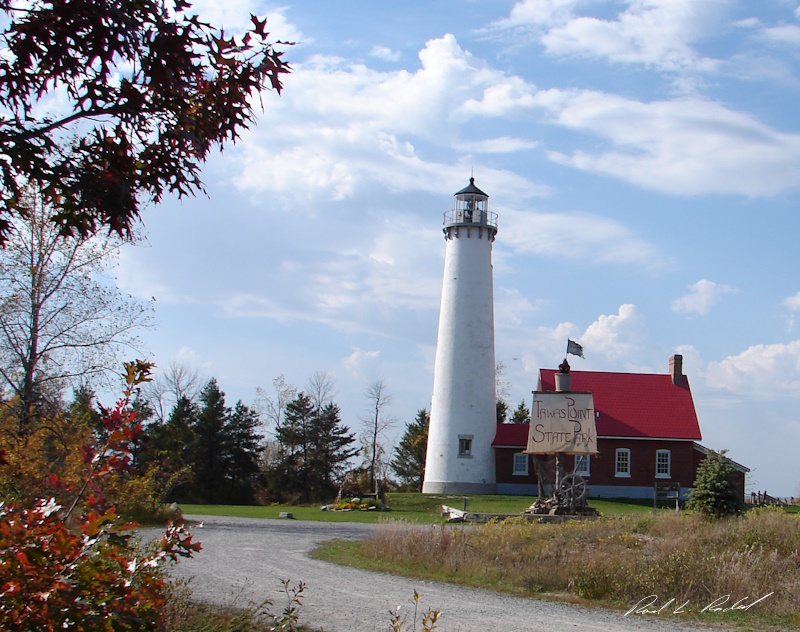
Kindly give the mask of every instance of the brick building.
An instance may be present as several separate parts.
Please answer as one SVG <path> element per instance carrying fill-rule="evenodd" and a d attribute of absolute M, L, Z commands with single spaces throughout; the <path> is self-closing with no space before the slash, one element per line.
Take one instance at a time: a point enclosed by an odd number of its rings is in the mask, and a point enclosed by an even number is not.
<path fill-rule="evenodd" d="M 598 443 L 598 455 L 569 457 L 568 466 L 588 480 L 590 497 L 653 498 L 654 483 L 680 483 L 683 498 L 693 484 L 698 465 L 705 457 L 707 449 L 698 443 L 702 437 L 687 377 L 682 372 L 682 356 L 676 355 L 669 358 L 669 374 L 647 374 L 571 371 L 571 391 L 593 393 Z M 498 424 L 494 441 L 497 494 L 537 495 L 537 477 L 531 455 L 524 454 L 528 436 L 529 424 Z M 540 369 L 537 391 L 555 391 L 555 369 Z M 746 467 L 734 462 L 739 478 L 740 488 L 744 497 Z M 546 470 L 552 473 L 554 457 L 544 457 Z"/>

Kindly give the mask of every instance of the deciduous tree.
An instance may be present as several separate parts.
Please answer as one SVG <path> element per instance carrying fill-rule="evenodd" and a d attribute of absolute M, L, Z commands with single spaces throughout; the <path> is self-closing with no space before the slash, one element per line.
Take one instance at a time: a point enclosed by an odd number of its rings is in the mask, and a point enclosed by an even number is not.
<path fill-rule="evenodd" d="M 83 447 L 79 479 L 69 480 L 55 474 L 47 479 L 47 496 L 28 503 L 0 502 L 0 582 L 0 630 L 164 630 L 167 625 L 165 601 L 170 591 L 163 565 L 167 561 L 189 556 L 201 548 L 181 525 L 169 525 L 158 543 L 145 549 L 135 546 L 129 524 L 123 524 L 105 493 L 109 478 L 126 477 L 130 472 L 130 448 L 141 430 L 136 413 L 130 407 L 133 392 L 146 378 L 151 365 L 140 361 L 126 364 L 126 387 L 123 397 L 112 410 L 103 410 L 101 424 L 105 431 L 102 441 L 95 432 Z M 0 458 L 0 476 L 13 465 Z"/>
<path fill-rule="evenodd" d="M 197 371 L 177 361 L 173 361 L 142 388 L 143 394 L 148 402 L 157 420 L 161 422 L 165 421 L 167 417 L 167 411 L 172 410 L 175 405 L 183 398 L 194 400 L 197 396 L 200 385 L 200 379 Z"/>
<path fill-rule="evenodd" d="M 272 380 L 273 387 L 275 394 L 274 398 L 268 396 L 264 390 L 260 386 L 257 390 L 256 403 L 255 407 L 272 425 L 277 433 L 283 425 L 286 407 L 297 395 L 299 389 L 287 382 L 285 376 L 282 374 Z M 279 445 L 276 452 L 280 452 L 282 448 L 279 441 Z"/>
<path fill-rule="evenodd" d="M 394 419 L 386 414 L 386 408 L 391 404 L 392 398 L 383 379 L 379 379 L 368 385 L 364 395 L 369 404 L 369 413 L 361 418 L 365 428 L 363 439 L 365 454 L 365 462 L 369 471 L 371 491 L 378 494 L 378 483 L 381 466 L 381 456 L 386 454 L 380 442 L 381 436 L 394 423 Z"/>
<path fill-rule="evenodd" d="M 32 417 L 72 381 L 84 382 L 105 375 L 112 375 L 122 352 L 129 352 L 139 346 L 136 331 L 149 323 L 151 307 L 121 293 L 106 273 L 117 255 L 120 241 L 112 236 L 85 239 L 60 235 L 57 227 L 48 220 L 48 205 L 40 192 L 28 188 L 20 205 L 27 217 L 15 219 L 13 233 L 4 250 L 0 251 L 0 378 L 16 396 L 20 409 L 20 431 L 24 432 Z"/>
<path fill-rule="evenodd" d="M 54 211 L 51 218 L 65 233 L 93 234 L 101 227 L 122 235 L 129 234 L 143 204 L 160 200 L 167 191 L 181 196 L 202 190 L 200 170 L 211 149 L 233 142 L 254 120 L 255 95 L 265 89 L 281 90 L 281 76 L 290 70 L 270 40 L 265 21 L 252 16 L 252 29 L 241 38 L 234 38 L 191 14 L 191 4 L 183 0 L 33 0 L 27 3 L 1 2 L 0 9 L 8 25 L 0 35 L 0 101 L 3 105 L 0 123 L 0 246 L 11 234 L 11 218 L 26 213 L 20 205 L 19 182 L 36 183 Z"/>

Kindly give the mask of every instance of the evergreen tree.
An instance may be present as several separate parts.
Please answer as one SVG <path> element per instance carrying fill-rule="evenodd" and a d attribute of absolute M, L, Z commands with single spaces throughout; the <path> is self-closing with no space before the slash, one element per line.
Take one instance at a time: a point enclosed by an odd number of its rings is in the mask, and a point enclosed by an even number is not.
<path fill-rule="evenodd" d="M 391 468 L 400 479 L 402 483 L 416 491 L 421 491 L 424 477 L 426 454 L 430 417 L 427 409 L 421 409 L 413 422 L 407 424 L 404 434 L 395 450 L 395 456 L 391 463 Z M 502 402 L 498 401 L 498 406 Z"/>
<path fill-rule="evenodd" d="M 694 484 L 687 507 L 715 517 L 739 514 L 743 508 L 743 492 L 737 483 L 736 470 L 730 460 L 726 456 L 727 450 L 716 452 L 712 450 L 708 450 L 706 457 L 698 467 Z"/>
<path fill-rule="evenodd" d="M 511 418 L 511 423 L 518 424 L 529 424 L 531 419 L 530 415 L 530 411 L 527 407 L 523 398 L 515 410 Z"/>
<path fill-rule="evenodd" d="M 337 405 L 330 403 L 317 412 L 311 420 L 309 436 L 311 448 L 309 452 L 309 491 L 312 498 L 319 500 L 328 499 L 334 494 L 338 486 L 338 482 L 345 474 L 347 461 L 359 452 L 358 447 L 351 447 L 356 441 L 355 434 L 349 432 L 349 427 L 341 425 L 340 410 Z"/>
<path fill-rule="evenodd" d="M 92 388 L 87 384 L 83 384 L 73 390 L 73 400 L 67 410 L 67 416 L 70 421 L 77 425 L 88 426 L 95 429 L 102 429 L 101 420 L 102 416 L 95 405 L 96 394 Z"/>
<path fill-rule="evenodd" d="M 503 400 L 498 399 L 496 402 L 496 411 L 497 423 L 507 423 L 507 420 L 509 411 L 508 404 Z"/>
<path fill-rule="evenodd" d="M 329 499 L 337 487 L 337 479 L 344 473 L 345 463 L 359 451 L 350 447 L 355 441 L 355 437 L 346 426 L 341 426 L 339 407 L 330 402 L 321 409 L 317 409 L 309 396 L 301 392 L 295 399 L 287 404 L 283 423 L 276 431 L 281 450 L 276 463 L 268 472 L 270 491 L 275 498 L 282 500 L 309 502 Z"/>
<path fill-rule="evenodd" d="M 200 411 L 198 406 L 186 397 L 180 397 L 175 404 L 167 420 L 163 422 L 155 421 L 147 426 L 146 433 L 148 438 L 141 458 L 143 465 L 156 464 L 165 472 L 172 473 L 182 468 L 191 466 L 192 462 L 191 450 L 194 442 L 194 433 L 193 428 L 197 421 Z"/>
<path fill-rule="evenodd" d="M 271 492 L 278 500 L 308 500 L 308 479 L 309 441 L 311 420 L 315 412 L 310 398 L 301 392 L 297 397 L 286 405 L 283 424 L 275 430 L 280 446 L 280 456 L 278 462 L 269 474 Z"/>
<path fill-rule="evenodd" d="M 226 466 L 226 453 L 228 449 L 228 439 L 225 426 L 230 412 L 225 405 L 225 394 L 219 389 L 216 380 L 212 378 L 202 390 L 199 396 L 201 407 L 192 427 L 194 437 L 191 447 L 191 467 L 194 474 L 194 483 L 192 487 L 192 496 L 196 501 L 215 502 L 223 499 L 224 495 Z"/>
<path fill-rule="evenodd" d="M 226 435 L 225 472 L 225 478 L 236 502 L 252 502 L 254 489 L 259 468 L 259 456 L 264 449 L 261 443 L 263 436 L 257 433 L 260 422 L 258 415 L 239 400 L 230 414 L 224 430 Z"/>

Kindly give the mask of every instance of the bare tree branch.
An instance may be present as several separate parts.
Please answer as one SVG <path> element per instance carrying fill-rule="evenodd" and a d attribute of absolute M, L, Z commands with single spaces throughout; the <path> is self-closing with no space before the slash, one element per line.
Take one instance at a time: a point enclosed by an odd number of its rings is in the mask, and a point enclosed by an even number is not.
<path fill-rule="evenodd" d="M 64 236 L 50 220 L 53 211 L 38 191 L 28 187 L 22 198 L 26 215 L 16 219 L 10 241 L 0 253 L 0 379 L 19 396 L 21 412 L 21 429 L 36 413 L 36 408 L 46 397 L 52 399 L 59 396 L 61 390 L 75 380 L 114 374 L 123 350 L 140 348 L 135 330 L 149 324 L 151 307 L 122 294 L 104 274 L 117 253 L 122 241 L 114 236 L 86 239 Z"/>

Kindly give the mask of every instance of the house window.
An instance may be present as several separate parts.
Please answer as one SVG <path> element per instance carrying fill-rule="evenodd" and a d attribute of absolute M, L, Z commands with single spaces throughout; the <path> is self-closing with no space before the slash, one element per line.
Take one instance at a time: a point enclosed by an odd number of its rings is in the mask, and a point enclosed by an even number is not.
<path fill-rule="evenodd" d="M 459 435 L 459 447 L 458 456 L 468 458 L 472 456 L 471 448 L 472 446 L 473 435 Z"/>
<path fill-rule="evenodd" d="M 622 448 L 616 450 L 616 457 L 615 461 L 616 465 L 615 474 L 616 477 L 630 477 L 631 465 L 630 449 Z"/>
<path fill-rule="evenodd" d="M 528 476 L 528 469 L 529 459 L 527 454 L 521 453 L 515 453 L 513 460 L 513 475 Z"/>
<path fill-rule="evenodd" d="M 656 478 L 671 478 L 671 454 L 669 450 L 657 450 L 656 455 Z"/>
<path fill-rule="evenodd" d="M 590 472 L 590 455 L 575 455 L 574 468 L 574 473 L 578 475 L 585 476 L 589 476 Z"/>

